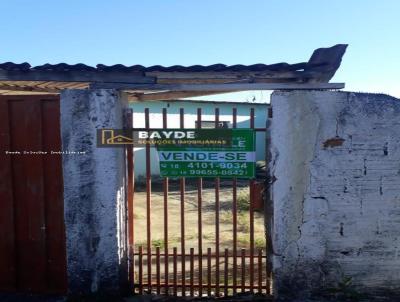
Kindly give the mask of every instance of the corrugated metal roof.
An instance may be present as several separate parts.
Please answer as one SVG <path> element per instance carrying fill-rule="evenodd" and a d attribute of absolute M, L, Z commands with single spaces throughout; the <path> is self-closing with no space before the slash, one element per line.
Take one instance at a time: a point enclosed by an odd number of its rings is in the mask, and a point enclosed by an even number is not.
<path fill-rule="evenodd" d="M 80 63 L 78 64 L 68 64 L 66 63 L 52 64 L 47 63 L 43 65 L 33 66 L 26 62 L 22 63 L 5 62 L 0 64 L 0 69 L 10 71 L 27 71 L 31 70 L 40 71 L 55 71 L 59 72 L 74 71 L 92 71 L 115 72 L 226 72 L 231 71 L 235 72 L 248 71 L 275 71 L 273 72 L 298 71 L 316 68 L 332 64 L 332 61 L 336 61 L 340 64 L 341 58 L 345 51 L 347 45 L 343 44 L 339 44 L 329 48 L 320 48 L 314 51 L 309 61 L 293 64 L 284 63 L 241 65 L 243 64 L 229 65 L 222 64 L 185 66 L 179 65 L 167 66 L 157 65 L 146 67 L 142 65 L 138 65 L 126 66 L 122 64 L 109 65 L 97 64 L 95 67 Z M 339 56 L 338 60 L 333 56 Z"/>
<path fill-rule="evenodd" d="M 81 63 L 72 65 L 67 63 L 51 64 L 48 63 L 43 65 L 33 66 L 26 62 L 22 63 L 5 62 L 0 64 L 0 69 L 11 71 L 26 71 L 30 70 L 45 71 L 56 71 L 60 72 L 65 71 L 93 71 L 116 72 L 157 72 L 155 71 L 164 72 L 216 72 L 233 71 L 237 72 L 244 71 L 290 71 L 303 70 L 308 67 L 307 62 L 292 64 L 285 63 L 269 64 L 270 65 L 264 64 L 242 65 L 241 64 L 233 65 L 216 64 L 205 66 L 201 65 L 183 66 L 179 65 L 169 66 L 153 65 L 155 66 L 146 67 L 142 65 L 138 65 L 126 66 L 121 64 L 109 65 L 99 64 L 95 67 L 86 65 Z M 319 64 L 320 66 L 325 64 Z"/>
<path fill-rule="evenodd" d="M 47 93 L 57 93 L 65 89 L 84 89 L 98 85 L 140 93 L 144 91 L 196 91 L 199 85 L 207 86 L 210 92 L 216 87 L 207 84 L 224 84 L 216 89 L 230 91 L 235 84 L 252 83 L 256 85 L 260 83 L 289 83 L 296 84 L 315 83 L 328 83 L 339 67 L 342 57 L 345 52 L 347 45 L 339 44 L 329 48 L 319 48 L 314 51 L 308 62 L 303 62 L 294 64 L 282 63 L 271 64 L 233 65 L 215 64 L 206 66 L 202 65 L 183 66 L 179 65 L 169 66 L 156 65 L 147 67 L 140 65 L 125 66 L 121 64 L 111 65 L 98 64 L 94 67 L 84 64 L 71 64 L 63 63 L 32 66 L 28 63 L 18 63 L 10 62 L 0 63 L 0 93 L 7 91 L 31 91 Z"/>

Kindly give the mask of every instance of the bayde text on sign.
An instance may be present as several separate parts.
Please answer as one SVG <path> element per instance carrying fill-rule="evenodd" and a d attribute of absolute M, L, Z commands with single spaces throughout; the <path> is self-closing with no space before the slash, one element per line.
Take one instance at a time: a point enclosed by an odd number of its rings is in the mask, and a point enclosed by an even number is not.
<path fill-rule="evenodd" d="M 231 141 L 231 132 L 227 129 L 218 129 L 216 132 L 215 129 L 206 129 L 202 130 L 194 129 L 170 129 L 166 130 L 156 129 L 146 129 L 98 129 L 97 136 L 97 146 L 102 148 L 107 147 L 123 147 L 127 145 L 132 145 L 135 147 L 140 147 L 148 145 L 155 146 L 173 146 L 177 145 L 182 146 L 188 145 L 207 146 L 211 146 L 230 145 Z"/>
<path fill-rule="evenodd" d="M 198 177 L 253 178 L 255 175 L 255 133 L 253 129 L 196 129 L 192 138 L 186 137 L 185 144 L 158 144 L 157 146 L 160 165 L 160 172 L 162 177 Z M 190 143 L 189 140 L 196 141 L 196 143 Z M 217 144 L 222 141 L 226 142 L 223 144 Z"/>
<path fill-rule="evenodd" d="M 180 139 L 184 138 L 193 139 L 195 138 L 195 131 L 178 131 L 180 130 L 172 131 L 165 131 L 153 130 L 151 131 L 147 130 L 145 131 L 138 131 L 138 137 L 141 139 Z"/>

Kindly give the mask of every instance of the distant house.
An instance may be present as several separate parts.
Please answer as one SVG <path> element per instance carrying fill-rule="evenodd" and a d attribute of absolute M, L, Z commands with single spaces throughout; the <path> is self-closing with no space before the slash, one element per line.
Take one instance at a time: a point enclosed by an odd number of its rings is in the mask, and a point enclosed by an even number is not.
<path fill-rule="evenodd" d="M 232 117 L 233 108 L 237 109 L 237 128 L 250 128 L 250 110 L 254 107 L 255 119 L 255 128 L 265 128 L 267 117 L 268 103 L 261 103 L 212 101 L 184 100 L 169 100 L 167 101 L 153 101 L 132 103 L 130 106 L 133 110 L 133 122 L 134 128 L 145 128 L 145 119 L 144 114 L 145 108 L 149 109 L 150 128 L 162 128 L 163 122 L 162 111 L 165 107 L 168 113 L 167 122 L 168 128 L 179 128 L 180 124 L 180 109 L 183 108 L 184 112 L 184 124 L 185 128 L 197 128 L 197 108 L 201 108 L 202 113 L 201 124 L 202 128 L 215 128 L 215 109 L 219 107 L 219 127 L 226 128 L 232 128 L 233 116 Z M 146 176 L 145 153 L 145 148 L 134 148 L 135 163 L 134 170 L 136 180 Z M 256 135 L 256 160 L 265 160 L 265 132 L 258 131 Z M 155 176 L 159 175 L 158 157 L 155 149 L 151 148 L 150 156 L 151 170 L 151 174 Z"/>

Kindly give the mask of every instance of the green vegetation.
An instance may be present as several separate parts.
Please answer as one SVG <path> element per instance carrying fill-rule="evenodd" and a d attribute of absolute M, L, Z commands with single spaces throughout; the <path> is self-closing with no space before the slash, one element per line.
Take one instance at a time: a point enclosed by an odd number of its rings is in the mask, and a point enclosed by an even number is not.
<path fill-rule="evenodd" d="M 159 247 L 161 248 L 165 246 L 165 243 L 164 239 L 153 239 L 152 242 L 152 246 L 155 247 Z"/>
<path fill-rule="evenodd" d="M 361 301 L 361 300 L 365 301 L 364 298 L 365 298 L 363 294 L 359 293 L 354 287 L 352 283 L 352 277 L 342 275 L 342 280 L 338 283 L 336 287 L 326 289 L 326 295 L 327 293 L 329 297 L 333 295 L 336 299 L 340 299 L 342 301 Z"/>
<path fill-rule="evenodd" d="M 246 234 L 250 232 L 250 221 L 248 212 L 240 212 L 238 215 L 237 222 L 238 220 L 238 231 L 241 232 L 246 233 Z"/>
<path fill-rule="evenodd" d="M 250 207 L 250 197 L 249 190 L 247 189 L 243 189 L 238 192 L 237 199 L 237 207 L 239 212 L 248 211 Z"/>
<path fill-rule="evenodd" d="M 266 243 L 265 238 L 255 238 L 255 245 L 256 249 L 261 249 L 265 251 L 266 247 Z"/>
<path fill-rule="evenodd" d="M 151 242 L 152 242 L 152 247 L 154 248 L 158 247 L 163 248 L 165 247 L 165 242 L 163 238 L 153 238 Z M 171 237 L 167 239 L 169 244 L 174 244 L 180 242 L 180 237 Z M 143 241 L 137 241 L 135 244 L 135 246 L 139 247 L 140 246 L 145 247 L 147 244 L 145 240 Z"/>
<path fill-rule="evenodd" d="M 237 240 L 239 246 L 245 248 L 247 248 L 249 246 L 250 240 L 249 236 L 247 235 L 248 236 L 242 235 L 238 235 Z"/>

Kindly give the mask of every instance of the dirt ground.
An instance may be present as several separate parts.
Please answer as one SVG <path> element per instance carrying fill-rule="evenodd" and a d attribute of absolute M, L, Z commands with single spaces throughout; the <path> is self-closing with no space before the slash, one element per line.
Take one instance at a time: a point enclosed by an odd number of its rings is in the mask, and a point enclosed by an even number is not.
<path fill-rule="evenodd" d="M 185 243 L 187 251 L 191 248 L 198 249 L 198 223 L 197 188 L 193 185 L 186 185 L 184 208 L 185 206 Z M 220 190 L 220 248 L 222 252 L 224 248 L 232 249 L 233 227 L 232 218 L 232 186 L 228 184 L 222 184 Z M 215 188 L 209 183 L 206 188 L 203 188 L 202 201 L 203 248 L 204 252 L 208 247 L 215 249 Z M 174 247 L 180 248 L 181 235 L 180 202 L 180 193 L 177 184 L 171 183 L 168 201 L 168 243 L 170 250 Z M 164 205 L 163 192 L 160 187 L 155 187 L 151 195 L 151 223 L 152 245 L 154 247 L 159 246 L 164 248 Z M 134 193 L 134 234 L 136 247 L 142 245 L 145 251 L 146 241 L 146 193 L 143 187 Z M 238 220 L 238 248 L 249 248 L 250 240 L 250 225 L 249 212 L 241 201 L 239 205 Z M 254 215 L 254 230 L 255 246 L 257 250 L 261 249 L 265 250 L 265 238 L 263 213 L 256 211 Z M 248 190 L 247 186 L 242 185 L 238 190 L 238 196 L 243 199 Z"/>

